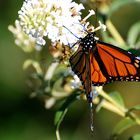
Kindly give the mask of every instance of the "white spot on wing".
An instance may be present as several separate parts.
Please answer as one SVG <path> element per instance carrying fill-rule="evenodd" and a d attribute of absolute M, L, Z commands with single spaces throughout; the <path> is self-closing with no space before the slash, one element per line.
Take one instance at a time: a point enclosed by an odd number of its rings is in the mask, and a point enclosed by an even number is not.
<path fill-rule="evenodd" d="M 139 60 L 140 60 L 140 57 L 135 57 Z"/>

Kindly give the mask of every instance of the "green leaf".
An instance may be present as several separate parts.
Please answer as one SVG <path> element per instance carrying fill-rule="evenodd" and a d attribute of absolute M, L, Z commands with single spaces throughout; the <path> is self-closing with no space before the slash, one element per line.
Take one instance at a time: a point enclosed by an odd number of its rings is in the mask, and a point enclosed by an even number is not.
<path fill-rule="evenodd" d="M 63 109 L 65 110 L 60 110 L 56 112 L 55 117 L 55 121 L 54 119 L 56 127 L 58 129 L 66 114 L 68 110 L 68 108 Z"/>
<path fill-rule="evenodd" d="M 132 26 L 129 31 L 128 33 L 127 42 L 128 42 L 130 46 L 135 47 L 135 45 L 137 42 L 138 37 L 140 34 L 140 22 L 138 22 L 133 25 Z"/>
<path fill-rule="evenodd" d="M 109 94 L 111 97 L 113 99 L 120 105 L 124 107 L 125 106 L 124 103 L 123 99 L 119 92 L 115 91 L 114 91 Z"/>
<path fill-rule="evenodd" d="M 135 135 L 128 140 L 140 140 L 140 134 L 137 134 Z"/>
<path fill-rule="evenodd" d="M 80 95 L 81 91 L 76 90 L 72 93 L 73 94 L 69 96 L 65 101 L 60 108 L 56 113 L 55 115 L 54 122 L 55 125 L 57 130 L 59 129 L 60 125 L 62 122 L 68 110 L 68 107 L 75 101 L 77 96 Z"/>
<path fill-rule="evenodd" d="M 119 122 L 114 128 L 113 130 L 112 137 L 114 137 L 121 134 L 122 133 L 127 129 L 135 125 L 137 123 L 131 119 L 127 118 L 125 118 Z"/>
<path fill-rule="evenodd" d="M 129 5 L 136 2 L 140 2 L 140 1 L 136 0 L 131 1 L 133 0 L 115 0 L 117 1 L 113 1 L 110 7 L 109 11 L 108 15 L 109 13 L 109 17 L 110 16 L 115 12 L 119 10 L 121 8 L 126 5 Z"/>

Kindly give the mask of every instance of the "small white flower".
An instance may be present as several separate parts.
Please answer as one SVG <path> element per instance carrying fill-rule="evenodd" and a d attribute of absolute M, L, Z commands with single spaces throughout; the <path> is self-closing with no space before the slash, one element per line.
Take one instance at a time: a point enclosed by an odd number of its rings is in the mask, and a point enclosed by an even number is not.
<path fill-rule="evenodd" d="M 56 100 L 54 97 L 50 97 L 52 98 L 47 98 L 45 101 L 45 108 L 48 109 L 49 109 L 55 104 Z"/>
<path fill-rule="evenodd" d="M 90 17 L 93 15 L 95 15 L 95 11 L 93 10 L 89 10 L 89 14 L 83 19 L 85 21 Z"/>
<path fill-rule="evenodd" d="M 70 69 L 69 68 L 69 73 L 73 76 L 73 80 L 71 80 L 71 88 L 76 89 L 74 88 L 78 88 L 82 85 L 80 80 L 76 74 L 74 74 L 74 72 Z"/>
<path fill-rule="evenodd" d="M 80 22 L 81 20 L 81 13 L 80 11 L 84 8 L 82 4 L 77 4 L 76 2 L 72 2 L 72 0 L 25 0 L 21 9 L 18 13 L 19 13 L 20 25 L 22 26 L 25 33 L 37 39 L 37 44 L 44 45 L 45 43 L 44 37 L 48 36 L 48 37 L 52 42 L 59 41 L 64 44 L 66 45 L 69 43 L 73 43 L 77 41 L 77 37 L 76 39 L 69 31 L 73 32 L 76 36 L 81 37 L 81 32 L 83 31 L 83 27 L 82 27 Z M 68 28 L 70 30 L 67 30 L 64 26 Z"/>
<path fill-rule="evenodd" d="M 104 31 L 106 31 L 106 24 L 105 26 L 102 22 L 101 24 L 101 21 L 99 21 L 99 27 Z"/>
<path fill-rule="evenodd" d="M 106 24 L 105 26 L 102 22 L 101 24 L 101 21 L 99 21 L 99 26 L 96 28 L 94 29 L 93 27 L 93 32 L 95 32 L 101 29 L 104 31 L 106 31 Z"/>

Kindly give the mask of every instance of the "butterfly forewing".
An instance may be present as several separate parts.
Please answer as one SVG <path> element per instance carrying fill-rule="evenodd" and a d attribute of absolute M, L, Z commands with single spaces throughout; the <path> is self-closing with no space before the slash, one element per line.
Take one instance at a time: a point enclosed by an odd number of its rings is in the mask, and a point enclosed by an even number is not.
<path fill-rule="evenodd" d="M 78 76 L 82 76 L 81 75 L 85 70 L 85 63 L 86 65 L 85 59 L 85 55 L 83 53 L 82 49 L 79 47 L 77 51 L 71 56 L 70 61 L 71 67 L 75 74 L 77 74 Z"/>
<path fill-rule="evenodd" d="M 101 59 L 105 68 L 106 69 L 102 70 L 104 74 L 104 76 L 107 78 L 111 80 L 109 81 L 106 82 L 115 81 L 139 81 L 140 77 L 140 62 L 139 57 L 138 57 L 131 53 L 114 46 L 106 43 L 100 42 L 98 42 L 96 46 L 97 46 L 98 54 L 98 59 Z M 99 65 L 101 65 L 100 63 L 99 61 Z"/>
<path fill-rule="evenodd" d="M 92 82 L 91 81 L 90 64 L 90 56 L 88 51 L 88 53 L 82 50 L 82 49 L 81 45 L 78 50 L 71 56 L 70 61 L 71 67 L 74 72 L 80 79 L 82 83 L 82 84 L 84 87 L 86 94 L 86 95 L 90 95 L 89 94 L 91 91 Z"/>

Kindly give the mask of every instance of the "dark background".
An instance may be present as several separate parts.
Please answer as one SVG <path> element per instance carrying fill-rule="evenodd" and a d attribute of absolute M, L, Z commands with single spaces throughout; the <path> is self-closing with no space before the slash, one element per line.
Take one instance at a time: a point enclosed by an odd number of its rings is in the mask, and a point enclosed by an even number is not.
<path fill-rule="evenodd" d="M 55 140 L 55 131 L 53 123 L 55 109 L 46 110 L 43 102 L 35 98 L 29 98 L 30 90 L 26 84 L 26 80 L 28 76 L 22 69 L 22 65 L 24 61 L 29 55 L 25 53 L 19 48 L 14 44 L 14 39 L 11 32 L 8 31 L 8 25 L 12 24 L 13 26 L 15 20 L 18 16 L 17 12 L 21 8 L 23 0 L 1 0 L 0 3 L 0 140 Z M 70 107 L 67 115 L 62 124 L 60 131 L 63 140 L 74 140 L 79 139 L 83 140 L 88 139 L 100 140 L 107 139 L 109 136 L 111 131 L 115 125 L 121 118 L 116 115 L 115 114 L 103 109 L 98 113 L 94 114 L 95 130 L 92 138 L 89 127 L 89 114 L 88 110 L 87 103 L 83 101 L 77 101 Z M 112 20 L 114 24 L 123 37 L 126 38 L 128 30 L 131 26 L 135 22 L 140 20 L 140 5 L 135 4 L 123 7 L 112 16 Z M 109 92 L 117 90 L 121 93 L 125 101 L 127 108 L 140 103 L 140 83 L 115 82 L 115 83 L 105 86 L 105 90 Z M 140 132 L 140 127 L 134 127 L 124 132 L 120 139 L 124 140 L 125 139 L 133 134 Z"/>

